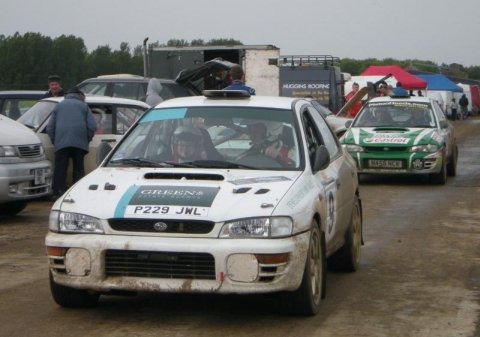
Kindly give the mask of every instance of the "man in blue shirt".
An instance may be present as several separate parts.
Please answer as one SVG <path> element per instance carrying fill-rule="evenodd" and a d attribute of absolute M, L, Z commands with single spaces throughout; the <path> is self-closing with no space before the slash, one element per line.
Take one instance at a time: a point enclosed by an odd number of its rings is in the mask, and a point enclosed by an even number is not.
<path fill-rule="evenodd" d="M 226 90 L 242 90 L 246 91 L 251 95 L 255 95 L 255 89 L 245 85 L 244 80 L 245 82 L 245 75 L 243 70 L 241 66 L 239 65 L 234 65 L 230 70 L 230 75 L 232 80 L 232 84 L 223 89 Z"/>

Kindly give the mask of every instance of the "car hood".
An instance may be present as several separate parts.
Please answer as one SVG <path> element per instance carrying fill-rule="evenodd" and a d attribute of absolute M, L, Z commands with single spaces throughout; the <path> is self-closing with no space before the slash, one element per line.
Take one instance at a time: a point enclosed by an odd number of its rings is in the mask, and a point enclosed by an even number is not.
<path fill-rule="evenodd" d="M 215 73 L 220 70 L 228 70 L 235 65 L 234 63 L 218 58 L 211 60 L 206 62 L 202 65 L 196 68 L 191 68 L 180 71 L 175 81 L 181 85 L 190 88 L 200 94 L 199 83 L 203 81 L 206 76 L 211 73 Z"/>
<path fill-rule="evenodd" d="M 37 135 L 31 130 L 22 124 L 7 117 L 0 114 L 0 145 L 25 145 L 40 144 L 41 142 Z"/>
<path fill-rule="evenodd" d="M 158 206 L 173 205 L 198 209 L 187 217 L 191 219 L 203 220 L 207 219 L 216 222 L 245 217 L 266 216 L 272 215 L 283 197 L 302 173 L 298 171 L 280 171 L 224 170 L 179 169 L 153 169 L 125 168 L 118 174 L 119 168 L 110 168 L 100 167 L 92 172 L 75 185 L 60 199 L 55 204 L 53 208 L 74 212 L 79 209 L 89 210 L 89 215 L 102 219 L 119 218 L 139 218 L 146 217 L 140 214 L 135 215 L 129 214 L 133 205 L 154 205 Z M 166 219 L 179 217 L 174 215 L 156 215 Z M 92 207 L 92 205 L 102 205 L 102 207 Z"/>
<path fill-rule="evenodd" d="M 397 147 L 418 145 L 427 144 L 440 144 L 443 142 L 443 138 L 436 129 L 426 128 L 402 128 L 384 127 L 362 128 L 355 127 L 350 129 L 343 139 L 343 143 L 348 144 L 357 144 L 363 146 L 392 146 Z"/>

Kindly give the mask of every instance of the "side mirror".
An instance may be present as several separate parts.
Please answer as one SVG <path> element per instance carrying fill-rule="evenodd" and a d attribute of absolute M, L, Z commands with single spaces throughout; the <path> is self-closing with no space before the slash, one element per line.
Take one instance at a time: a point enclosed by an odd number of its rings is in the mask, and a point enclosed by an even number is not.
<path fill-rule="evenodd" d="M 352 125 L 353 121 L 353 120 L 348 120 L 345 122 L 345 126 L 347 129 Z"/>
<path fill-rule="evenodd" d="M 329 153 L 327 149 L 324 145 L 322 145 L 316 149 L 314 156 L 312 171 L 315 173 L 324 169 L 329 165 L 330 161 L 330 157 Z"/>
<path fill-rule="evenodd" d="M 446 120 L 441 120 L 440 122 L 440 126 L 443 130 L 444 129 L 448 127 L 448 124 Z"/>

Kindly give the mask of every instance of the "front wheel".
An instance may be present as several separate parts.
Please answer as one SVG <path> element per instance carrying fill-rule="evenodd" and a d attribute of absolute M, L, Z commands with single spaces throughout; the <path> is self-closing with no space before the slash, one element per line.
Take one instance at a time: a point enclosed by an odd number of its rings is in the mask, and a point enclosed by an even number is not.
<path fill-rule="evenodd" d="M 355 197 L 350 223 L 345 235 L 345 241 L 343 246 L 327 260 L 329 267 L 333 270 L 351 272 L 358 270 L 360 262 L 360 253 L 362 242 L 362 213 L 361 204 L 357 195 Z"/>
<path fill-rule="evenodd" d="M 77 289 L 61 285 L 56 283 L 53 278 L 51 271 L 50 273 L 50 288 L 52 296 L 55 302 L 59 305 L 63 307 L 71 308 L 90 307 L 97 305 L 100 296 L 99 293 L 94 292 L 82 289 Z"/>
<path fill-rule="evenodd" d="M 457 172 L 458 151 L 458 147 L 455 143 L 452 150 L 452 152 L 451 157 L 447 165 L 447 172 L 448 176 L 456 176 Z"/>
<path fill-rule="evenodd" d="M 430 175 L 430 179 L 434 184 L 441 185 L 445 185 L 447 181 L 447 170 L 446 159 L 445 154 L 442 159 L 442 165 L 441 169 L 439 173 L 433 174 Z"/>
<path fill-rule="evenodd" d="M 315 221 L 313 222 L 311 232 L 308 253 L 306 261 L 301 286 L 294 292 L 284 294 L 284 302 L 285 306 L 291 313 L 303 315 L 314 315 L 319 311 L 321 299 L 325 297 L 326 287 L 326 268 L 325 245 L 325 239 L 319 229 L 318 223 Z"/>

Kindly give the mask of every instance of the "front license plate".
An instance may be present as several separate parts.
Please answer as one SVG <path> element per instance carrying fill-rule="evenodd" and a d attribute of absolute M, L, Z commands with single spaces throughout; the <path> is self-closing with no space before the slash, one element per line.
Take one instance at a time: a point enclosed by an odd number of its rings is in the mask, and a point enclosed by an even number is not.
<path fill-rule="evenodd" d="M 34 172 L 34 185 L 41 185 L 45 184 L 45 170 L 43 169 L 35 169 Z"/>
<path fill-rule="evenodd" d="M 125 215 L 132 217 L 155 218 L 163 215 L 176 216 L 199 216 L 204 217 L 208 215 L 209 207 L 180 206 L 166 205 L 128 205 L 126 209 Z"/>
<path fill-rule="evenodd" d="M 377 168 L 396 169 L 401 169 L 402 167 L 402 161 L 400 160 L 375 160 L 371 159 L 369 160 L 368 161 L 368 166 L 371 168 Z"/>

